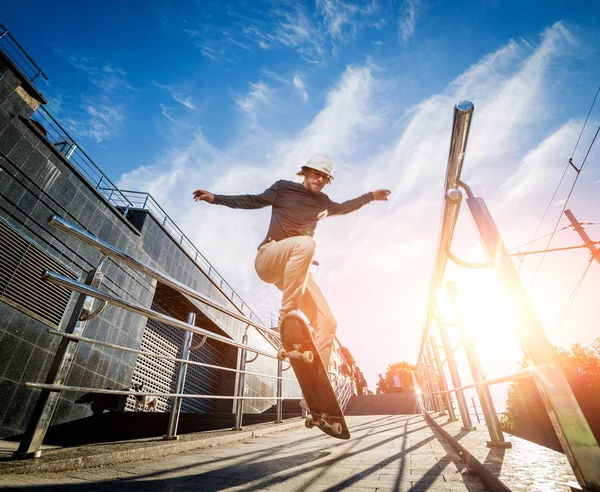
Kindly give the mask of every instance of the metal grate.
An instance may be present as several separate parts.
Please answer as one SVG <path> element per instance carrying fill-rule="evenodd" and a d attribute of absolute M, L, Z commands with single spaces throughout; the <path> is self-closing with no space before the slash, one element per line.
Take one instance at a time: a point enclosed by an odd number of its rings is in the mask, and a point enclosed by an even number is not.
<path fill-rule="evenodd" d="M 144 383 L 143 391 L 174 392 L 179 367 L 179 363 L 172 361 L 140 356 L 137 361 L 132 379 L 132 383 Z M 148 320 L 141 344 L 141 350 L 180 358 L 184 337 L 184 331 L 180 330 L 153 320 Z M 192 394 L 205 394 L 214 395 L 218 394 L 219 378 L 218 370 L 189 364 L 186 378 L 185 393 Z M 208 340 L 201 348 L 190 353 L 190 360 L 216 365 L 222 365 L 222 351 L 214 341 Z M 215 400 L 201 399 L 183 399 L 182 404 L 182 412 L 188 412 L 209 413 L 214 411 L 216 406 Z M 165 397 L 159 397 L 156 410 L 165 412 L 170 410 L 172 401 Z M 153 302 L 152 309 L 167 315 L 175 316 L 163 306 Z M 126 410 L 135 410 L 135 401 L 134 397 L 129 397 Z M 192 343 L 192 347 L 200 342 L 199 338 L 195 334 Z"/>
<path fill-rule="evenodd" d="M 41 275 L 45 269 L 51 270 L 76 280 L 74 273 L 55 260 L 28 240 L 15 231 L 4 221 L 0 221 L 0 299 L 52 327 L 57 328 L 61 320 L 71 295 L 70 290 L 42 281 Z"/>

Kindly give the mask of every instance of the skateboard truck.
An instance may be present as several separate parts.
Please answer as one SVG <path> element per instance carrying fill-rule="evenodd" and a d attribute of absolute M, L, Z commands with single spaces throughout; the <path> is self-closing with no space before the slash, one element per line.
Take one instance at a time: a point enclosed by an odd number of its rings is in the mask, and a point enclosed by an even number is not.
<path fill-rule="evenodd" d="M 294 346 L 294 350 L 290 351 L 286 351 L 285 349 L 280 349 L 278 352 L 277 357 L 279 360 L 292 359 L 300 359 L 307 363 L 311 364 L 314 359 L 314 355 L 312 351 L 303 351 L 300 345 Z"/>
<path fill-rule="evenodd" d="M 332 433 L 336 435 L 341 435 L 343 431 L 343 427 L 341 423 L 337 422 L 331 423 L 329 421 L 329 417 L 327 414 L 323 414 L 319 419 L 314 419 L 311 417 L 306 418 L 305 422 L 305 426 L 309 429 L 313 428 L 316 424 L 321 430 L 325 431 L 327 429 L 331 430 Z"/>

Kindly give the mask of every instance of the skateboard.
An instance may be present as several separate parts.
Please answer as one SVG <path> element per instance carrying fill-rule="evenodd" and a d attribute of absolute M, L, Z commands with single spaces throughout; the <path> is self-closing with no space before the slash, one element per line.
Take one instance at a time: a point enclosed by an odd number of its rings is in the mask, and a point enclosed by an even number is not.
<path fill-rule="evenodd" d="M 333 437 L 341 439 L 350 439 L 350 433 L 338 401 L 331 384 L 328 372 L 324 366 L 311 334 L 311 329 L 299 313 L 292 311 L 282 318 L 280 329 L 281 339 L 283 347 L 278 354 L 279 360 L 289 360 L 299 383 L 312 416 L 305 420 L 306 428 L 318 427 L 325 433 Z"/>

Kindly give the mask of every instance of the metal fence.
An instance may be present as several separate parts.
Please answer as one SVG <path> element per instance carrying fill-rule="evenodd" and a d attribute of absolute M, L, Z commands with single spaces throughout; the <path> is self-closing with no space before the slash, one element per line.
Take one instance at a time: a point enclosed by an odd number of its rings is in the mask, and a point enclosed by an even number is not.
<path fill-rule="evenodd" d="M 511 443 L 505 439 L 489 389 L 491 385 L 532 377 L 535 381 L 564 452 L 580 485 L 588 489 L 600 489 L 600 449 L 559 364 L 557 357 L 533 308 L 515 267 L 483 199 L 474 195 L 470 187 L 460 179 L 474 106 L 471 102 L 463 101 L 455 106 L 450 149 L 446 177 L 441 230 L 416 371 L 418 381 L 417 394 L 420 407 L 425 412 L 438 412 L 452 420 L 458 419 L 454 409 L 455 399 L 464 430 L 473 429 L 464 391 L 475 388 L 490 438 L 488 446 L 511 448 Z M 521 346 L 530 366 L 518 372 L 487 380 L 466 318 L 457 284 L 447 281 L 445 285 L 451 303 L 453 322 L 448 322 L 442 312 L 439 301 L 448 259 L 461 267 L 474 269 L 489 268 L 495 275 L 497 284 L 516 314 L 511 318 Z M 474 263 L 463 260 L 452 253 L 451 246 L 463 196 L 461 189 L 466 193 L 468 208 L 480 238 L 481 244 L 489 259 L 483 263 Z M 463 385 L 458 369 L 457 356 L 463 352 L 474 383 Z M 448 330 L 457 330 L 459 342 L 453 346 Z M 450 377 L 448 382 L 446 370 Z"/>
<path fill-rule="evenodd" d="M 107 260 L 121 263 L 218 311 L 247 325 L 247 329 L 254 329 L 279 340 L 279 334 L 261 324 L 223 306 L 174 279 L 143 263 L 78 227 L 57 216 L 50 216 L 48 224 L 102 253 L 102 258 L 95 269 L 89 273 L 85 282 L 80 282 L 51 271 L 44 272 L 43 280 L 81 294 L 74 308 L 74 314 L 63 332 L 48 330 L 52 335 L 63 337 L 45 383 L 26 382 L 25 386 L 42 390 L 16 455 L 20 457 L 38 457 L 41 453 L 40 448 L 62 391 L 120 395 L 133 395 L 139 398 L 167 397 L 174 400 L 165 439 L 175 439 L 182 398 L 230 399 L 238 402 L 234 430 L 242 428 L 242 410 L 244 399 L 276 401 L 275 421 L 282 421 L 282 399 L 294 400 L 300 397 L 282 395 L 283 380 L 296 381 L 295 377 L 282 377 L 287 368 L 279 357 L 276 347 L 269 351 L 249 345 L 247 333 L 242 343 L 196 326 L 195 313 L 190 313 L 186 322 L 148 308 L 134 301 L 124 299 L 100 289 L 103 278 L 102 269 Z M 143 392 L 132 390 L 115 390 L 63 385 L 74 359 L 74 353 L 78 343 L 97 345 L 146 357 L 165 359 L 179 363 L 180 367 L 175 393 Z M 89 320 L 100 314 L 107 303 L 185 331 L 185 336 L 180 358 L 157 354 L 96 340 L 85 336 L 85 328 Z M 184 393 L 187 367 L 191 364 L 237 373 L 239 378 L 233 395 L 193 394 Z M 240 367 L 236 368 L 217 366 L 188 360 L 193 333 L 241 349 L 242 354 Z M 246 396 L 244 380 L 246 373 L 261 378 L 277 379 L 275 395 L 270 396 Z M 245 366 L 259 356 L 270 358 L 276 366 L 275 375 L 247 371 Z M 247 353 L 256 354 L 250 361 L 246 359 Z"/>
<path fill-rule="evenodd" d="M 22 73 L 29 81 L 34 82 L 41 77 L 47 80 L 47 77 L 39 67 L 26 52 L 1 22 L 0 25 L 0 48 L 11 60 L 19 69 Z"/>
<path fill-rule="evenodd" d="M 133 208 L 145 210 L 149 211 L 175 241 L 215 284 L 232 302 L 246 317 L 259 323 L 263 324 L 258 315 L 243 300 L 227 282 L 223 277 L 210 263 L 193 243 L 169 216 L 165 211 L 149 193 L 126 190 L 121 190 L 121 192 Z"/>

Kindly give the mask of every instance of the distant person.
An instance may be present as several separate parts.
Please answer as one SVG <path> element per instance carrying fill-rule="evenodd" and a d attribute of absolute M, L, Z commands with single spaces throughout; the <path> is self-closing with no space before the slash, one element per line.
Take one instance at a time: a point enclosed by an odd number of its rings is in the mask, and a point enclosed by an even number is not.
<path fill-rule="evenodd" d="M 357 395 L 364 395 L 367 384 L 363 374 L 360 370 L 358 366 L 355 369 L 354 377 L 357 391 Z"/>
<path fill-rule="evenodd" d="M 297 175 L 304 177 L 302 183 L 283 180 L 278 181 L 260 195 L 218 195 L 199 188 L 193 192 L 193 200 L 240 209 L 255 209 L 272 206 L 270 225 L 265 238 L 259 246 L 254 267 L 261 280 L 273 284 L 283 292 L 280 314 L 280 320 L 291 311 L 301 311 L 308 319 L 315 331 L 315 343 L 325 367 L 328 367 L 337 325 L 336 321 L 325 298 L 310 272 L 317 244 L 313 237 L 318 224 L 327 217 L 350 213 L 375 200 L 387 200 L 391 192 L 384 189 L 369 192 L 351 200 L 340 203 L 333 202 L 322 190 L 326 184 L 330 184 L 333 179 L 333 163 L 330 158 L 322 154 L 315 154 L 301 168 Z"/>
<path fill-rule="evenodd" d="M 385 379 L 382 375 L 383 374 L 379 374 L 379 380 L 378 380 L 376 393 L 379 395 L 380 394 L 384 394 L 388 392 L 387 383 Z"/>
<path fill-rule="evenodd" d="M 393 382 L 393 392 L 396 393 L 402 393 L 403 386 L 402 381 L 402 379 L 398 373 L 394 373 L 392 380 Z"/>

